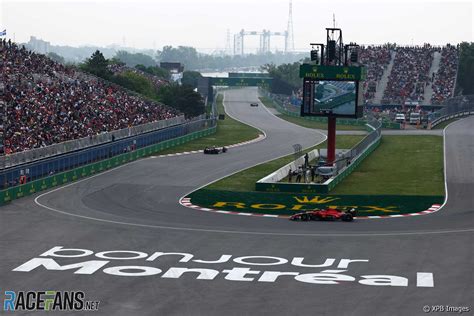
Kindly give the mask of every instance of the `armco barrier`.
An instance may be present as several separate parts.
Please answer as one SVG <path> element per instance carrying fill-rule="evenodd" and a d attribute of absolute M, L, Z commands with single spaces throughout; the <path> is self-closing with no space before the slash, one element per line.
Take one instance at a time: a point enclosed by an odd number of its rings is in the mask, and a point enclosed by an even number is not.
<path fill-rule="evenodd" d="M 17 186 L 4 190 L 0 191 L 0 206 L 13 200 L 36 193 L 37 192 L 48 189 L 84 178 L 138 159 L 163 150 L 169 148 L 182 144 L 192 140 L 212 134 L 216 132 L 215 126 L 208 129 L 199 131 L 173 139 L 165 141 L 129 152 L 107 159 L 64 172 L 40 179 L 32 181 L 26 184 Z"/>

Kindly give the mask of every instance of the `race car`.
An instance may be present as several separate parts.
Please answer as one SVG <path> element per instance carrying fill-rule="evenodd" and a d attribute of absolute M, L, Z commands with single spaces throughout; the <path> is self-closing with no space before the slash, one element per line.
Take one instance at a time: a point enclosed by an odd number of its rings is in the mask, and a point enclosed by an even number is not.
<path fill-rule="evenodd" d="M 347 211 L 340 210 L 328 208 L 323 210 L 315 210 L 293 214 L 289 219 L 294 221 L 299 220 L 304 221 L 317 220 L 333 220 L 352 221 L 356 215 L 356 210 L 353 208 Z"/>
<path fill-rule="evenodd" d="M 258 107 L 258 103 L 250 103 L 250 106 L 253 107 Z"/>
<path fill-rule="evenodd" d="M 218 147 L 213 146 L 211 147 L 206 147 L 204 150 L 204 154 L 216 154 L 223 153 L 227 152 L 227 148 L 224 146 L 220 148 Z"/>

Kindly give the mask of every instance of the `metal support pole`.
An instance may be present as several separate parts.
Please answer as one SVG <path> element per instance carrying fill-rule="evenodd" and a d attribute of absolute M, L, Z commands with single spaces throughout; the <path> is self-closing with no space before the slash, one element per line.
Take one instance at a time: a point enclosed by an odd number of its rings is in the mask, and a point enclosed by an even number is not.
<path fill-rule="evenodd" d="M 328 117 L 328 136 L 327 157 L 327 165 L 330 166 L 334 163 L 335 159 L 336 143 L 336 117 Z"/>

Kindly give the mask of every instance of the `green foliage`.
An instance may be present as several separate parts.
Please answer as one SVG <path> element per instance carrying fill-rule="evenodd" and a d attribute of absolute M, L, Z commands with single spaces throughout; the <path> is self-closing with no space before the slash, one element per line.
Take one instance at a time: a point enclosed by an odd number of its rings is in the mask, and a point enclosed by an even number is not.
<path fill-rule="evenodd" d="M 474 72 L 474 42 L 469 43 L 464 41 L 460 46 L 460 53 L 459 68 L 457 82 L 458 85 L 464 95 L 474 94 L 474 80 L 473 76 Z"/>
<path fill-rule="evenodd" d="M 291 95 L 293 91 L 300 89 L 302 86 L 302 81 L 299 77 L 299 68 L 301 64 L 300 62 L 295 62 L 288 64 L 284 64 L 277 66 L 274 64 L 267 64 L 262 67 L 263 70 L 268 72 L 273 79 L 270 89 L 272 93 L 281 94 Z"/>
<path fill-rule="evenodd" d="M 200 73 L 196 71 L 184 71 L 183 74 L 183 78 L 182 76 L 181 83 L 184 85 L 186 85 L 191 86 L 193 89 L 198 87 L 198 79 L 202 77 L 201 73 Z"/>
<path fill-rule="evenodd" d="M 130 53 L 126 51 L 118 51 L 115 56 L 114 58 L 118 59 L 124 63 L 129 67 L 134 67 L 137 65 L 142 65 L 146 67 L 156 66 L 157 64 L 155 60 L 151 56 L 141 53 Z"/>
<path fill-rule="evenodd" d="M 158 90 L 150 79 L 143 75 L 130 71 L 126 71 L 114 76 L 107 68 L 107 65 L 114 63 L 122 63 L 117 57 L 112 60 L 105 59 L 101 52 L 97 51 L 79 67 L 85 71 L 107 80 L 111 81 L 121 86 L 154 100 L 162 102 L 168 106 L 175 108 L 182 112 L 188 118 L 200 115 L 205 112 L 204 102 L 200 94 L 193 91 L 193 87 L 176 85 L 164 86 Z M 169 77 L 169 72 L 156 66 L 148 66 L 140 65 L 136 68 L 151 74 L 164 77 Z"/>
<path fill-rule="evenodd" d="M 161 88 L 159 92 L 161 100 L 165 104 L 177 109 L 185 114 L 186 117 L 192 117 L 197 116 L 205 112 L 205 107 L 204 102 L 201 95 L 193 90 L 190 86 L 181 86 L 176 84 L 172 84 L 174 85 L 165 86 Z"/>
<path fill-rule="evenodd" d="M 65 64 L 65 59 L 61 56 L 53 52 L 49 52 L 47 55 L 47 57 L 48 57 L 54 61 L 62 64 Z"/>
<path fill-rule="evenodd" d="M 135 66 L 135 68 L 151 75 L 168 80 L 170 79 L 170 73 L 167 69 L 161 68 L 157 66 L 149 66 L 147 67 L 141 64 L 139 64 Z"/>
<path fill-rule="evenodd" d="M 96 50 L 92 55 L 92 56 L 85 61 L 86 62 L 81 65 L 80 64 L 80 68 L 85 71 L 107 80 L 111 77 L 112 73 L 107 69 L 107 65 L 110 64 L 108 60 L 104 58 L 103 54 L 98 50 Z"/>
<path fill-rule="evenodd" d="M 262 54 L 247 54 L 243 56 L 239 55 L 233 56 L 216 56 L 198 53 L 194 47 L 179 46 L 175 48 L 171 46 L 164 46 L 162 51 L 157 51 L 157 60 L 164 62 L 179 62 L 184 65 L 186 70 L 207 69 L 217 69 L 221 70 L 230 68 L 231 67 L 258 67 L 267 63 L 281 64 L 284 63 L 292 63 L 305 57 L 308 53 L 286 54 L 281 52 Z"/>
<path fill-rule="evenodd" d="M 153 85 L 149 79 L 139 74 L 135 73 L 131 71 L 128 71 L 121 73 L 112 77 L 111 81 L 128 89 L 144 95 L 150 98 L 158 98 L 157 92 Z"/>

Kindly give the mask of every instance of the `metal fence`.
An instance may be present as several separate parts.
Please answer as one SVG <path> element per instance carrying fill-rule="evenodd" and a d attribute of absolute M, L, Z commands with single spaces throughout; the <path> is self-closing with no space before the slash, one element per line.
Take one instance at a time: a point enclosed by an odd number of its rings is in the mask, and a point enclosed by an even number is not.
<path fill-rule="evenodd" d="M 431 123 L 431 128 L 442 122 L 451 118 L 461 116 L 474 115 L 474 95 L 467 95 L 465 96 L 460 96 L 452 98 L 446 101 L 443 108 L 433 113 L 429 114 L 429 120 Z"/>
<path fill-rule="evenodd" d="M 41 148 L 32 149 L 27 151 L 12 154 L 4 156 L 0 156 L 0 169 L 2 169 L 29 162 L 66 153 L 109 142 L 113 140 L 117 140 L 146 133 L 157 130 L 184 123 L 185 119 L 183 115 L 175 118 L 153 122 L 114 131 L 110 132 L 105 132 L 100 134 L 69 141 L 48 146 Z"/>
<path fill-rule="evenodd" d="M 10 187 L 20 185 L 20 180 L 23 175 L 28 182 L 86 165 L 123 154 L 129 152 L 133 152 L 139 149 L 148 147 L 155 144 L 161 144 L 165 142 L 198 132 L 208 130 L 216 126 L 216 121 L 214 118 L 205 120 L 196 120 L 137 135 L 123 138 L 119 140 L 110 141 L 100 145 L 87 147 L 80 150 L 70 152 L 13 166 L 0 170 L 0 190 Z"/>

